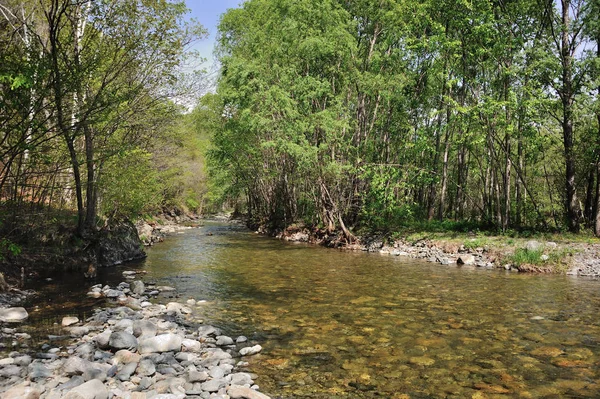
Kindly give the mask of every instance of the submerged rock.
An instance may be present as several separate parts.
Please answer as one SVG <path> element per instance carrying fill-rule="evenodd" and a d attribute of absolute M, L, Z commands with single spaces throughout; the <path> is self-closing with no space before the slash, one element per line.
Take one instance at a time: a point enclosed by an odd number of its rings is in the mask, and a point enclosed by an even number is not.
<path fill-rule="evenodd" d="M 229 395 L 231 399 L 270 399 L 270 397 L 266 395 L 247 387 L 235 385 L 231 385 L 227 390 L 227 394 Z"/>
<path fill-rule="evenodd" d="M 258 353 L 262 350 L 262 347 L 260 345 L 256 345 L 251 347 L 242 348 L 239 352 L 241 356 L 249 356 L 254 355 Z"/>

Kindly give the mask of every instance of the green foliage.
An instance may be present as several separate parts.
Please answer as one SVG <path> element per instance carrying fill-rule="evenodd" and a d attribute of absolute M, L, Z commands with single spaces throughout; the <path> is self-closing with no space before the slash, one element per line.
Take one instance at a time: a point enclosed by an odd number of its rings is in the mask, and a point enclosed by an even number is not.
<path fill-rule="evenodd" d="M 474 250 L 478 248 L 483 248 L 489 244 L 489 240 L 484 237 L 479 237 L 475 238 L 472 238 L 464 241 L 463 245 L 464 245 L 465 249 L 469 250 L 470 251 Z"/>
<path fill-rule="evenodd" d="M 545 261 L 541 258 L 544 253 L 543 249 L 537 250 L 530 250 L 522 248 L 519 248 L 515 250 L 514 254 L 508 257 L 508 261 L 516 266 L 520 266 L 525 264 L 534 265 L 542 265 Z"/>
<path fill-rule="evenodd" d="M 104 166 L 101 184 L 101 210 L 105 216 L 134 217 L 157 208 L 161 200 L 161 186 L 158 179 L 158 175 L 151 161 L 152 155 L 142 150 L 137 150 L 126 151 L 110 159 Z"/>
<path fill-rule="evenodd" d="M 21 252 L 21 247 L 7 238 L 4 238 L 0 239 L 0 260 L 1 260 L 5 259 L 7 255 L 18 256 Z"/>
<path fill-rule="evenodd" d="M 356 228 L 383 230 L 405 228 L 425 218 L 469 224 L 495 230 L 508 230 L 512 226 L 549 229 L 549 221 L 562 228 L 563 169 L 558 102 L 560 92 L 550 96 L 548 81 L 558 81 L 562 64 L 551 49 L 552 35 L 544 18 L 550 10 L 526 0 L 501 5 L 483 0 L 469 5 L 459 2 L 405 4 L 394 0 L 375 5 L 368 2 L 305 2 L 253 0 L 223 15 L 220 27 L 220 53 L 223 69 L 218 88 L 225 120 L 222 130 L 216 132 L 212 160 L 219 175 L 230 179 L 230 195 L 239 195 L 258 220 L 287 224 L 299 219 L 328 227 L 342 224 L 342 219 Z"/>

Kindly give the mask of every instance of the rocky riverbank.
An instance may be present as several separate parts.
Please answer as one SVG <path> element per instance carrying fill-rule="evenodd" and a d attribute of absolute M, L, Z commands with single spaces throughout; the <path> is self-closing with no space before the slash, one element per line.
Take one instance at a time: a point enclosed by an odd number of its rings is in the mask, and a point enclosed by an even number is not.
<path fill-rule="evenodd" d="M 208 305 L 190 298 L 185 303 L 171 302 L 162 305 L 151 299 L 163 292 L 172 293 L 173 288 L 144 284 L 135 271 L 123 272 L 127 280 L 114 287 L 96 285 L 90 288 L 89 296 L 107 298 L 114 306 L 96 309 L 93 316 L 82 322 L 75 316 L 62 318 L 63 336 L 50 336 L 39 352 L 15 351 L 0 359 L 0 396 L 4 399 L 108 399 L 112 398 L 135 399 L 221 398 L 269 399 L 267 395 L 260 393 L 255 381 L 258 377 L 248 372 L 246 358 L 258 354 L 263 348 L 242 336 L 234 338 L 223 335 L 218 328 L 198 323 L 194 318 L 195 307 Z M 4 324 L 1 330 L 3 342 L 27 338 L 17 328 Z M 64 339 L 66 343 L 58 345 Z"/>
<path fill-rule="evenodd" d="M 557 272 L 589 277 L 600 277 L 600 244 L 562 242 L 535 240 L 490 239 L 478 237 L 461 239 L 409 238 L 394 238 L 390 235 L 372 235 L 358 238 L 350 245 L 344 241 L 340 232 L 329 234 L 321 230 L 295 225 L 273 235 L 280 239 L 292 242 L 305 242 L 339 249 L 373 252 L 391 256 L 399 256 L 425 260 L 443 265 L 462 265 L 492 269 L 497 268 L 509 271 L 547 273 Z M 518 250 L 527 253 L 539 253 L 539 263 L 515 262 L 514 255 Z"/>
<path fill-rule="evenodd" d="M 188 214 L 175 210 L 173 211 L 165 211 L 151 220 L 140 219 L 135 224 L 140 240 L 144 246 L 150 246 L 163 241 L 168 235 L 173 234 L 199 226 L 200 218 L 198 215 Z"/>

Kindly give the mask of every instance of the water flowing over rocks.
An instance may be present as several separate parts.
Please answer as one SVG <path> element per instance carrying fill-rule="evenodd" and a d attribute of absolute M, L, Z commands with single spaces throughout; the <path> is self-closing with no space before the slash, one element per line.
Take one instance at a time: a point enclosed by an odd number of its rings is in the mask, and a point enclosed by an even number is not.
<path fill-rule="evenodd" d="M 245 337 L 232 338 L 222 334 L 218 328 L 208 325 L 190 327 L 193 312 L 189 305 L 172 302 L 166 305 L 151 303 L 148 295 L 155 287 L 137 284 L 135 280 L 113 287 L 97 285 L 90 288 L 90 292 L 113 300 L 115 307 L 96 309 L 93 316 L 82 322 L 75 317 L 64 316 L 61 325 L 66 334 L 49 338 L 51 344 L 42 346 L 44 351 L 33 356 L 13 351 L 6 359 L 0 359 L 0 397 L 8 399 L 107 399 L 112 398 L 147 399 L 222 398 L 268 399 L 268 396 L 257 391 L 258 386 L 254 384 L 255 375 L 246 372 L 247 363 L 239 361 L 239 357 L 256 355 L 263 349 L 260 345 L 249 343 Z M 72 337 L 66 347 L 54 347 L 52 341 Z M 7 310 L 8 320 L 25 315 L 21 311 Z M 148 302 L 149 306 L 137 307 L 131 304 Z M 135 273 L 126 275 L 136 277 Z"/>

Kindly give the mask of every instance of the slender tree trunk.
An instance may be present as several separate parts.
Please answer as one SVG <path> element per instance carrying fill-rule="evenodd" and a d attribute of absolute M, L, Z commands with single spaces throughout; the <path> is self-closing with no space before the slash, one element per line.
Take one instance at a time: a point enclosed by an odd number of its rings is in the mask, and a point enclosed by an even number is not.
<path fill-rule="evenodd" d="M 587 181 L 586 193 L 584 209 L 584 216 L 586 224 L 586 227 L 591 227 L 593 223 L 594 213 L 593 214 L 595 195 L 595 166 L 589 170 Z M 595 155 L 595 159 L 599 156 Z"/>
<path fill-rule="evenodd" d="M 565 158 L 566 211 L 569 230 L 573 232 L 578 232 L 580 228 L 579 216 L 580 212 L 576 190 L 573 121 L 573 103 L 574 99 L 573 80 L 573 58 L 571 52 L 571 42 L 569 37 L 571 0 L 561 0 L 562 8 L 561 43 L 562 79 L 562 91 L 561 95 L 563 116 L 562 123 L 563 138 Z"/>
<path fill-rule="evenodd" d="M 516 212 L 515 216 L 516 220 L 516 224 L 520 227 L 523 223 L 523 199 L 524 197 L 522 192 L 523 190 L 523 185 L 520 179 L 516 177 Z M 523 165 L 524 161 L 523 152 L 523 143 L 521 121 L 519 120 L 518 134 L 517 153 L 517 159 L 519 170 L 523 171 Z"/>
<path fill-rule="evenodd" d="M 437 124 L 435 152 L 432 168 L 433 174 L 433 181 L 430 183 L 428 199 L 428 220 L 431 221 L 435 216 L 435 211 L 437 188 L 437 184 L 435 176 L 438 172 L 441 149 L 442 123 L 442 112 L 439 112 L 438 117 Z M 441 111 L 443 107 L 444 102 L 444 98 L 446 90 L 446 82 L 444 78 L 442 93 L 440 101 L 439 110 Z"/>
<path fill-rule="evenodd" d="M 440 194 L 440 199 L 438 211 L 438 218 L 441 222 L 444 217 L 444 212 L 446 208 L 446 199 L 448 188 L 449 157 L 450 143 L 450 125 L 451 111 L 448 104 L 446 111 L 446 130 L 444 142 L 444 150 L 443 157 L 442 174 Z"/>
<path fill-rule="evenodd" d="M 56 111 L 56 122 L 65 140 L 69 153 L 70 160 L 75 186 L 78 220 L 77 229 L 79 234 L 83 233 L 85 216 L 85 212 L 83 200 L 81 176 L 74 142 L 76 136 L 74 132 L 75 126 L 69 125 L 66 121 L 66 114 L 63 106 L 66 93 L 62 80 L 61 68 L 59 64 L 59 36 L 62 16 L 64 11 L 58 1 L 54 0 L 50 9 L 46 15 L 49 28 L 49 35 L 52 76 L 52 82 L 54 94 L 54 99 Z"/>
<path fill-rule="evenodd" d="M 512 165 L 511 156 L 512 144 L 510 134 L 511 129 L 509 129 L 511 122 L 511 115 L 509 103 L 510 80 L 508 76 L 504 83 L 504 100 L 506 104 L 506 114 L 505 112 L 507 130 L 505 134 L 505 141 L 504 145 L 505 149 L 505 167 L 503 184 L 504 186 L 504 211 L 502 223 L 502 230 L 506 231 L 510 223 L 511 205 L 511 175 Z"/>
<path fill-rule="evenodd" d="M 86 212 L 85 229 L 92 229 L 94 226 L 96 221 L 97 207 L 97 197 L 96 193 L 97 189 L 94 156 L 93 134 L 92 129 L 88 126 L 84 126 L 85 144 L 86 163 L 87 173 L 86 196 Z"/>
<path fill-rule="evenodd" d="M 594 230 L 597 237 L 600 237 L 600 150 L 599 152 L 596 165 L 596 183 L 597 187 L 596 194 L 595 215 L 594 226 Z M 600 104 L 597 104 L 596 112 L 598 127 L 597 125 L 598 131 L 597 138 L 598 142 L 598 146 L 600 149 Z M 596 38 L 597 54 L 597 60 L 600 60 L 600 28 L 598 28 L 598 37 Z M 597 89 L 597 102 L 600 102 L 600 83 Z"/>

